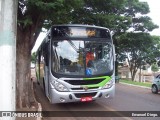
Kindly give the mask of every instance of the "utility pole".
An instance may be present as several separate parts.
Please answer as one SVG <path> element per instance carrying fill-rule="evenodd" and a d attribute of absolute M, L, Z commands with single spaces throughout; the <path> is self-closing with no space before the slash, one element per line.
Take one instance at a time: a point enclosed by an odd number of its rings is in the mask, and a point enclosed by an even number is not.
<path fill-rule="evenodd" d="M 16 41 L 17 27 L 16 29 L 17 23 L 17 6 L 18 0 L 0 0 L 0 113 L 2 116 L 2 112 L 5 111 L 15 111 L 16 109 L 16 99 L 15 95 L 16 91 Z M 16 118 L 14 117 L 2 117 L 2 119 L 9 120 L 13 120 Z M 8 116 L 10 116 L 9 113 Z"/>

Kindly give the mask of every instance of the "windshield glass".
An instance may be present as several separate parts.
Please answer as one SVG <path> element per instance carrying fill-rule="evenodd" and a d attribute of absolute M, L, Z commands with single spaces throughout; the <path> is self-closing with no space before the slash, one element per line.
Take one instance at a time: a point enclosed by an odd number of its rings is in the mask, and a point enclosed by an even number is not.
<path fill-rule="evenodd" d="M 56 72 L 56 73 L 68 75 L 84 75 L 88 76 L 95 75 L 104 74 L 113 70 L 113 53 L 111 43 L 107 42 L 97 41 L 84 41 L 80 40 L 76 41 L 72 40 L 65 40 L 61 41 L 58 41 L 52 42 L 52 71 Z"/>

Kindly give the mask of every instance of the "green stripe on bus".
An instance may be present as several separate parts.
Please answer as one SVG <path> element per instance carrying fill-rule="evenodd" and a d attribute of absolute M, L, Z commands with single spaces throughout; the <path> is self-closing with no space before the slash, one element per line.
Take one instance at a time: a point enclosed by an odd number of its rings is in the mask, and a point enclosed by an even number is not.
<path fill-rule="evenodd" d="M 98 79 L 102 79 L 111 78 L 108 76 L 102 76 L 100 77 L 88 78 L 82 78 L 85 80 L 91 80 Z"/>
<path fill-rule="evenodd" d="M 87 85 L 83 85 L 83 87 L 93 88 L 94 87 L 102 87 L 108 82 L 111 80 L 111 77 L 107 76 L 102 76 L 102 77 L 88 78 L 84 78 L 84 80 L 92 80 L 101 79 L 105 79 L 103 81 L 98 84 Z"/>

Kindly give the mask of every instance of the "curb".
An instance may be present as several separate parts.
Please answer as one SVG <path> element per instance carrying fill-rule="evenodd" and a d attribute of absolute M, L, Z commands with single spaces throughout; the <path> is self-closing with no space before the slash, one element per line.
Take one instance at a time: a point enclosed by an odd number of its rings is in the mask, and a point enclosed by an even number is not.
<path fill-rule="evenodd" d="M 32 86 L 31 86 L 34 102 L 35 100 L 36 108 L 38 113 L 42 113 L 42 107 L 40 103 L 36 100 L 35 94 L 34 83 L 35 77 L 33 77 L 31 78 Z M 42 120 L 42 117 L 36 117 L 36 120 Z"/>
<path fill-rule="evenodd" d="M 130 84 L 121 82 L 118 83 L 123 84 L 131 86 L 138 87 L 146 89 L 152 89 L 149 87 L 142 86 Z"/>

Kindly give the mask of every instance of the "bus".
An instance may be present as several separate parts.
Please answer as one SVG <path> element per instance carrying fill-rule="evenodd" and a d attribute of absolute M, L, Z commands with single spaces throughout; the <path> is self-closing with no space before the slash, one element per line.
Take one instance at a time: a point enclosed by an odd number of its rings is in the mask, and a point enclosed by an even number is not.
<path fill-rule="evenodd" d="M 43 88 L 45 95 L 49 100 L 51 104 L 58 103 L 79 102 L 83 102 L 94 101 L 98 99 L 103 99 L 113 97 L 115 93 L 115 53 L 114 46 L 111 35 L 110 30 L 104 27 L 88 25 L 64 24 L 66 25 L 55 25 L 50 28 L 47 33 L 42 43 L 39 47 L 36 54 L 36 72 L 37 80 L 41 87 Z"/>

